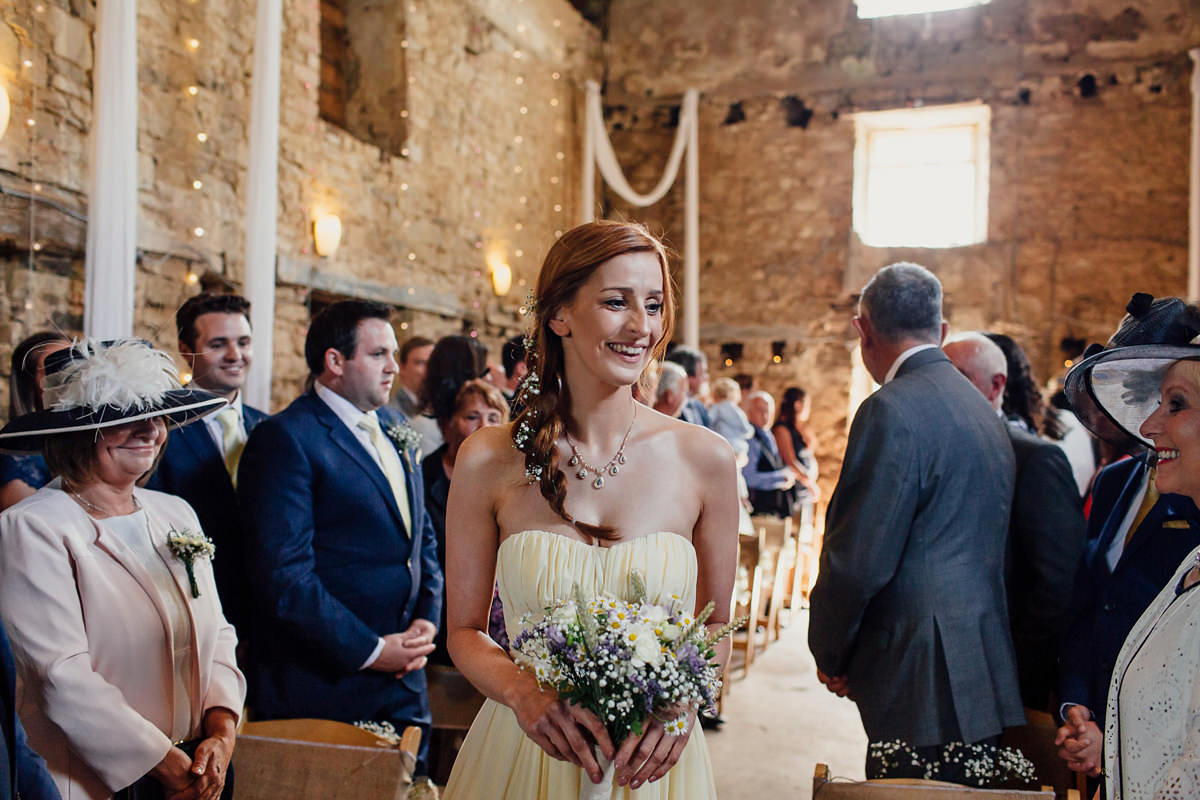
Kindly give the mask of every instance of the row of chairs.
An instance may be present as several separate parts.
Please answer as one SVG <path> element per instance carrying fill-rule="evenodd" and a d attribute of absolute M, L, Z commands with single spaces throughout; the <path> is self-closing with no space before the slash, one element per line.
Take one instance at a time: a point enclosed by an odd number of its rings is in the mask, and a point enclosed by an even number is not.
<path fill-rule="evenodd" d="M 737 668 L 741 669 L 743 678 L 749 671 L 757 654 L 776 641 L 789 613 L 797 611 L 807 603 L 810 588 L 815 576 L 820 537 L 815 524 L 813 506 L 807 503 L 794 517 L 755 516 L 751 518 L 753 532 L 739 534 L 738 568 L 735 586 L 735 618 L 748 617 L 746 625 L 733 635 L 733 651 L 741 654 L 740 660 L 730 666 L 726 676 L 726 692 L 728 694 L 730 673 Z"/>

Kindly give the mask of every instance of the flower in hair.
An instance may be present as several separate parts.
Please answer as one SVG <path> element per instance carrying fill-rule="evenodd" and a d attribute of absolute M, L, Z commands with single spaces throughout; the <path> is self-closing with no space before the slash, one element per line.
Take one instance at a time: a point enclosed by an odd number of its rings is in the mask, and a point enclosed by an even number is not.
<path fill-rule="evenodd" d="M 125 411 L 146 409 L 159 404 L 168 391 L 180 388 L 176 365 L 168 354 L 152 348 L 141 339 L 122 339 L 106 345 L 94 339 L 85 339 L 71 346 L 76 356 L 61 369 L 46 376 L 43 394 L 46 407 L 55 411 L 65 411 L 76 408 L 91 408 L 114 407 Z"/>

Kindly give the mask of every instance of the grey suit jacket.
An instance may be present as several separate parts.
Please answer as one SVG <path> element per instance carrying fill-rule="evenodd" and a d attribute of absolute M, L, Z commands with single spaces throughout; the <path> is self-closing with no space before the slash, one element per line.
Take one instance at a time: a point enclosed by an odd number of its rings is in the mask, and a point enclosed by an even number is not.
<path fill-rule="evenodd" d="M 839 480 L 829 507 L 818 580 L 811 594 L 809 643 L 818 667 L 829 676 L 846 676 L 870 741 L 904 740 L 916 746 L 979 741 L 1024 721 L 1007 615 L 1003 570 L 1015 468 L 1006 428 L 981 395 L 937 348 L 914 353 L 902 366 L 895 379 L 866 400 L 855 415 Z"/>

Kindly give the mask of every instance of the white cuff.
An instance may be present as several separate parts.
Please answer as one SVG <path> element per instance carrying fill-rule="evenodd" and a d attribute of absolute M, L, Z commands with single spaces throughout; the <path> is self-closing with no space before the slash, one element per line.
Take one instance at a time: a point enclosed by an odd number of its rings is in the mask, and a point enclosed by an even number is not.
<path fill-rule="evenodd" d="M 361 671 L 371 667 L 379 657 L 383 650 L 385 645 L 384 638 L 380 637 L 375 648 L 359 669 Z"/>

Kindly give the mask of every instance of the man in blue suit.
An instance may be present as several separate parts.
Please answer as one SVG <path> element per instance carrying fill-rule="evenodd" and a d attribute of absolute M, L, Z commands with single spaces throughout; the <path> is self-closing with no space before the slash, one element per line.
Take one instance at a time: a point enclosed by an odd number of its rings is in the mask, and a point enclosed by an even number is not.
<path fill-rule="evenodd" d="M 204 292 L 187 300 L 175 313 L 180 352 L 191 368 L 191 385 L 224 397 L 230 405 L 200 423 L 172 431 L 157 470 L 146 483 L 148 487 L 180 496 L 195 509 L 203 530 L 216 544 L 218 557 L 213 560 L 213 570 L 226 618 L 236 627 L 244 642 L 251 598 L 250 583 L 245 573 L 244 534 L 233 478 L 248 433 L 268 415 L 243 403 L 241 394 L 253 357 L 249 315 L 250 303 L 239 295 Z"/>
<path fill-rule="evenodd" d="M 60 794 L 42 758 L 30 746 L 25 732 L 15 712 L 15 687 L 16 671 L 10 644 L 6 632 L 0 626 L 0 749 L 0 800 L 19 798 L 26 800 L 60 800 Z"/>
<path fill-rule="evenodd" d="M 304 348 L 313 386 L 283 411 L 262 422 L 250 437 L 240 462 L 238 490 L 250 529 L 248 570 L 254 576 L 257 601 L 246 667 L 250 710 L 259 719 L 312 717 L 352 722 L 362 720 L 391 722 L 398 731 L 415 723 L 428 734 L 431 720 L 423 667 L 431 651 L 441 608 L 443 583 L 434 530 L 427 515 L 413 435 L 402 416 L 385 408 L 397 369 L 397 345 L 386 305 L 347 300 L 330 306 L 311 321 Z M 428 736 L 423 736 L 416 773 L 423 776 Z"/>

